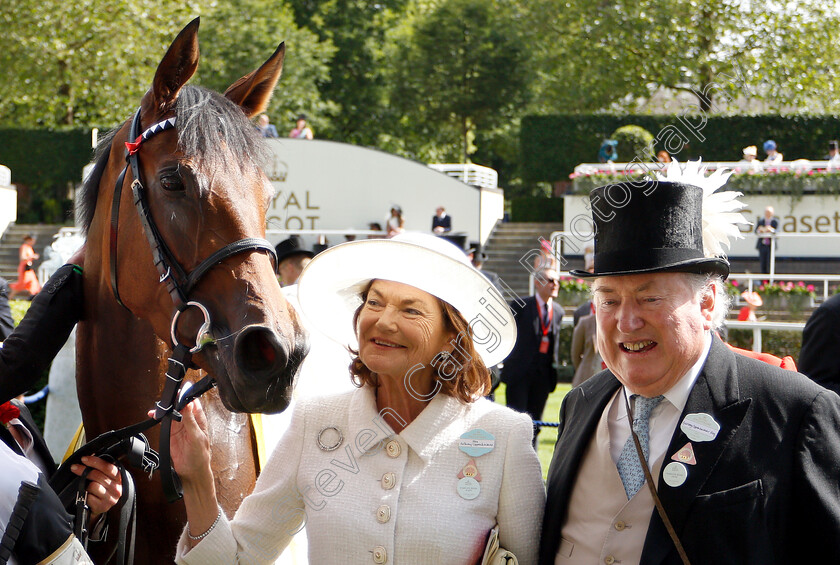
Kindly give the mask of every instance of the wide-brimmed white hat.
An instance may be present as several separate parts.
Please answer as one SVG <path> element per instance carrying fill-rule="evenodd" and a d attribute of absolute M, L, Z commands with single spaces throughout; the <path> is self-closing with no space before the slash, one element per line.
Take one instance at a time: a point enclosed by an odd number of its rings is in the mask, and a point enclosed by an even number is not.
<path fill-rule="evenodd" d="M 354 312 L 361 304 L 360 294 L 371 280 L 380 279 L 411 285 L 443 300 L 458 310 L 473 329 L 473 344 L 488 368 L 500 363 L 510 352 L 516 342 L 516 325 L 512 312 L 498 290 L 477 270 L 471 265 L 461 249 L 441 238 L 427 234 L 406 232 L 391 239 L 358 240 L 339 244 L 320 253 L 305 268 L 298 281 L 298 297 L 302 313 L 315 327 L 341 344 L 357 349 L 358 343 L 352 321 Z"/>
<path fill-rule="evenodd" d="M 763 305 L 763 301 L 761 296 L 757 292 L 753 291 L 744 291 L 741 295 L 744 300 L 749 304 L 754 306 L 759 307 Z"/>

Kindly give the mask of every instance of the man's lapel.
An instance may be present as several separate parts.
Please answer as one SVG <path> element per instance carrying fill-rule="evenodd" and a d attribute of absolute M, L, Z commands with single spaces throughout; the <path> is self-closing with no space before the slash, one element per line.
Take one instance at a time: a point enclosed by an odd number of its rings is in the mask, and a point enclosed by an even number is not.
<path fill-rule="evenodd" d="M 691 392 L 665 455 L 658 483 L 659 496 L 673 526 L 678 535 L 684 530 L 689 508 L 715 467 L 740 426 L 751 402 L 749 398 L 741 400 L 739 394 L 738 379 L 734 354 L 718 338 L 713 338 L 712 346 L 707 360 Z M 660 563 L 673 546 L 658 512 L 654 510 L 641 562 L 654 564 Z M 685 418 L 688 414 L 709 414 L 721 427 L 716 437 L 710 441 L 691 441 L 680 428 Z M 662 475 L 666 466 L 672 461 L 672 456 L 690 441 L 697 464 L 686 465 L 688 476 L 682 485 L 671 487 L 666 484 Z"/>

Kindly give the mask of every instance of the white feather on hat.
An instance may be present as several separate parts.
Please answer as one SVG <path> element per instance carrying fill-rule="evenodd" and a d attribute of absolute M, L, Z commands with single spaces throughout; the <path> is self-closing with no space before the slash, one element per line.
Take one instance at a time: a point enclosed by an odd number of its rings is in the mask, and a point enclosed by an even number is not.
<path fill-rule="evenodd" d="M 738 227 L 739 224 L 752 225 L 739 211 L 747 206 L 737 199 L 743 193 L 732 191 L 715 192 L 726 184 L 733 171 L 724 168 L 718 169 L 706 177 L 707 167 L 701 166 L 702 160 L 687 161 L 682 168 L 675 158 L 668 165 L 664 173 L 655 173 L 655 180 L 684 183 L 700 187 L 703 191 L 703 200 L 702 211 L 704 255 L 708 258 L 726 256 L 727 250 L 731 247 L 730 239 L 744 239 Z"/>

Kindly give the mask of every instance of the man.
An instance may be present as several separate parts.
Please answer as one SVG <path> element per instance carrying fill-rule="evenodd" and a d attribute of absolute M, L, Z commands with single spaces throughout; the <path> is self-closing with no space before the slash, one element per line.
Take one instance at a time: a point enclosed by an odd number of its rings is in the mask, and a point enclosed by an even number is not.
<path fill-rule="evenodd" d="M 592 192 L 596 241 L 594 284 L 598 348 L 608 368 L 568 393 L 561 408 L 558 438 L 547 481 L 547 501 L 540 552 L 540 564 L 606 563 L 635 564 L 721 563 L 754 564 L 838 562 L 840 554 L 840 496 L 836 471 L 840 466 L 840 398 L 804 377 L 731 352 L 711 331 L 725 317 L 723 281 L 730 270 L 726 259 L 704 255 L 701 211 L 704 189 L 680 183 L 650 181 L 600 187 Z M 673 535 L 658 511 L 642 465 L 644 459 Z M 607 190 L 615 202 L 621 193 L 622 208 L 603 207 Z M 630 436 L 630 420 L 639 444 Z M 688 559 L 680 559 L 677 542 Z"/>
<path fill-rule="evenodd" d="M 515 316 L 517 328 L 517 341 L 509 356 L 505 359 L 500 380 L 507 384 L 506 393 L 507 406 L 519 411 L 528 413 L 534 421 L 540 420 L 549 394 L 556 388 L 557 375 L 554 366 L 556 337 L 560 330 L 564 310 L 560 304 L 552 300 L 558 295 L 559 279 L 557 271 L 553 269 L 543 269 L 535 274 L 535 294 L 520 301 L 512 301 L 510 305 Z M 535 426 L 534 445 L 540 427 Z"/>
<path fill-rule="evenodd" d="M 474 267 L 482 273 L 493 285 L 501 293 L 503 289 L 502 288 L 500 278 L 496 272 L 484 270 L 483 266 L 489 257 L 486 252 L 484 252 L 480 243 L 474 243 L 466 253 Z"/>
<path fill-rule="evenodd" d="M 783 155 L 777 149 L 777 143 L 773 140 L 766 140 L 763 145 L 763 149 L 767 156 L 764 163 L 773 164 L 778 164 L 782 163 L 784 159 Z"/>
<path fill-rule="evenodd" d="M 278 138 L 278 133 L 275 126 L 271 124 L 268 115 L 263 113 L 259 115 L 257 128 L 261 135 L 266 138 Z"/>
<path fill-rule="evenodd" d="M 840 349 L 840 294 L 835 294 L 812 313 L 804 328 L 802 336 L 802 346 L 799 359 L 799 370 L 808 377 L 824 387 L 840 394 L 840 365 L 835 357 Z"/>
<path fill-rule="evenodd" d="M 300 275 L 305 267 L 314 256 L 313 252 L 303 248 L 301 237 L 294 235 L 279 243 L 275 248 L 277 256 L 277 272 L 280 276 L 280 282 L 283 287 L 295 284 Z"/>
<path fill-rule="evenodd" d="M 760 270 L 761 273 L 770 273 L 771 246 L 774 241 L 773 235 L 775 234 L 778 227 L 778 220 L 774 215 L 774 208 L 771 206 L 766 206 L 764 213 L 764 217 L 758 220 L 755 230 L 755 233 L 759 235 L 757 239 L 756 248 L 759 252 Z"/>
<path fill-rule="evenodd" d="M 434 234 L 438 235 L 452 231 L 451 230 L 451 218 L 445 211 L 444 206 L 440 206 L 436 209 L 436 213 L 433 217 L 432 224 L 432 230 Z"/>

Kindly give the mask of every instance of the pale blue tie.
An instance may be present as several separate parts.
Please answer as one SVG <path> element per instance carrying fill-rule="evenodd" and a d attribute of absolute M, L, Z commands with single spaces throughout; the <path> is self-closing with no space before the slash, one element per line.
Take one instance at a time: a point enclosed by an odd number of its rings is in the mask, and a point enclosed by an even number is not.
<path fill-rule="evenodd" d="M 629 500 L 638 492 L 645 481 L 645 475 L 631 434 L 624 445 L 617 464 L 618 472 L 625 488 L 626 493 Z M 631 399 L 635 399 L 635 405 L 633 411 L 633 429 L 638 437 L 640 445 L 646 461 L 649 457 L 649 421 L 650 415 L 654 408 L 663 400 L 664 396 L 649 398 L 638 395 L 632 395 Z"/>

